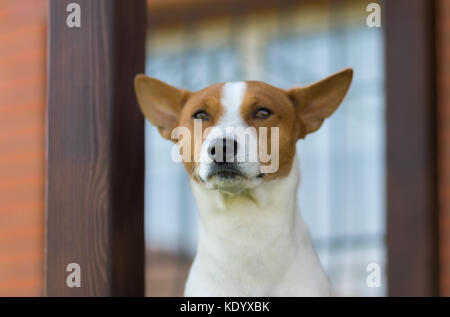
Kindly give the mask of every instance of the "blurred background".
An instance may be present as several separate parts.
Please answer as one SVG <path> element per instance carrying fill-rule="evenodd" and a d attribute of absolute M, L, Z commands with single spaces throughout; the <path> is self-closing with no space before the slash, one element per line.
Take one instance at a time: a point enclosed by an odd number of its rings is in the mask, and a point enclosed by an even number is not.
<path fill-rule="evenodd" d="M 146 55 L 146 73 L 177 87 L 197 90 L 216 82 L 239 80 L 260 80 L 284 88 L 310 84 L 346 67 L 354 68 L 354 81 L 346 98 L 338 110 L 317 132 L 298 142 L 297 148 L 301 167 L 301 180 L 298 196 L 301 214 L 310 229 L 317 252 L 339 295 L 348 296 L 382 296 L 409 294 L 450 296 L 450 89 L 450 0 L 425 0 L 397 1 L 399 6 L 408 4 L 415 16 L 401 16 L 402 7 L 394 7 L 393 1 L 337 0 L 146 0 L 148 13 Z M 44 296 L 46 149 L 47 40 L 49 7 L 48 0 L 0 0 L 0 296 Z M 170 159 L 171 143 L 162 139 L 154 128 L 146 122 L 145 141 L 146 160 L 145 188 L 146 296 L 180 296 L 196 249 L 197 237 L 197 213 L 184 168 Z M 379 3 L 382 8 L 382 28 L 367 27 L 368 3 Z M 370 288 L 366 283 L 368 263 L 378 263 L 381 268 L 381 287 Z M 429 82 L 426 96 L 408 108 L 412 95 L 421 88 L 409 83 Z M 417 196 L 424 192 L 426 202 L 415 204 L 417 197 L 404 197 L 404 192 L 423 182 Z M 417 65 L 412 76 L 398 65 L 392 60 Z M 405 159 L 403 145 L 413 148 L 416 143 L 418 151 Z M 424 233 L 423 244 L 410 243 L 409 238 Z M 386 25 L 389 8 L 395 10 L 397 19 Z M 433 10 L 425 21 L 420 21 L 424 6 Z M 415 169 L 414 161 L 427 167 L 422 170 Z M 402 50 L 411 47 L 403 43 L 416 44 L 417 50 Z M 425 55 L 419 46 L 427 44 Z M 426 25 L 426 33 L 419 26 Z"/>

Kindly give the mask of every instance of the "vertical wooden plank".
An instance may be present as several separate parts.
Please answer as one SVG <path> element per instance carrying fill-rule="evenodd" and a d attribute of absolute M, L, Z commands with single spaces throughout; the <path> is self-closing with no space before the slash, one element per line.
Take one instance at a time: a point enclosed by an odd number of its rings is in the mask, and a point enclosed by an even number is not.
<path fill-rule="evenodd" d="M 435 54 L 433 15 L 433 1 L 425 0 L 398 0 L 394 1 L 384 1 L 386 30 L 387 126 L 387 213 L 389 296 L 428 296 L 437 295 L 438 266 L 437 257 L 437 240 L 436 141 L 434 58 Z"/>
<path fill-rule="evenodd" d="M 438 162 L 439 206 L 439 238 L 440 296 L 450 297 L 450 89 L 450 22 L 450 1 L 446 0 L 437 0 L 436 11 L 437 57 L 437 103 L 438 111 L 437 115 L 438 125 Z"/>
<path fill-rule="evenodd" d="M 76 0 L 81 8 L 81 28 L 70 28 L 66 26 L 66 6 L 73 1 L 65 0 L 50 0 L 48 123 L 47 173 L 46 286 L 47 296 L 144 296 L 144 224 L 143 220 L 144 180 L 144 120 L 138 109 L 133 90 L 133 79 L 136 73 L 144 72 L 145 54 L 146 5 L 144 0 L 123 1 L 119 0 Z M 69 288 L 66 284 L 66 266 L 70 263 L 78 263 L 81 267 L 81 288 Z"/>

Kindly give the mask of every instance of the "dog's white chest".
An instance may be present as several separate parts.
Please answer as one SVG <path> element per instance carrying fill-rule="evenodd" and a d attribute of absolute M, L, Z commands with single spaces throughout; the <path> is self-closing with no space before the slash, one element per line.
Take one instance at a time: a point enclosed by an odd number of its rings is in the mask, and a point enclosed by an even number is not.
<path fill-rule="evenodd" d="M 228 258 L 216 258 L 215 254 L 199 251 L 192 266 L 186 286 L 185 296 L 237 296 L 241 297 L 262 296 L 331 296 L 332 292 L 329 282 L 311 246 L 307 244 L 296 249 L 285 249 L 275 244 L 259 250 L 251 250 L 243 248 L 234 252 L 226 251 Z"/>
<path fill-rule="evenodd" d="M 200 227 L 198 251 L 194 261 L 186 285 L 185 296 L 332 296 L 329 281 L 312 246 L 308 231 L 303 222 L 297 209 L 296 192 L 298 180 L 298 167 L 295 161 L 290 175 L 282 180 L 273 181 L 247 195 L 240 197 L 227 197 L 216 191 L 205 190 L 200 184 L 192 183 L 192 189 L 197 201 L 200 217 Z"/>

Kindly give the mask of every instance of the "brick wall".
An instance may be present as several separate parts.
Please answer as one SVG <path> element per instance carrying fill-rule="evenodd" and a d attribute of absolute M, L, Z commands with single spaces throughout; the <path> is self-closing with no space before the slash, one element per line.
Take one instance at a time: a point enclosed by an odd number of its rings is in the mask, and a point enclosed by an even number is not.
<path fill-rule="evenodd" d="M 439 200 L 440 252 L 440 292 L 442 296 L 450 296 L 450 0 L 438 0 L 437 3 L 437 73 L 437 80 L 438 124 L 438 166 L 439 188 Z"/>
<path fill-rule="evenodd" d="M 0 0 L 0 296 L 33 296 L 42 295 L 43 277 L 44 237 L 44 179 L 45 163 L 44 150 L 45 134 L 46 30 L 47 0 Z"/>

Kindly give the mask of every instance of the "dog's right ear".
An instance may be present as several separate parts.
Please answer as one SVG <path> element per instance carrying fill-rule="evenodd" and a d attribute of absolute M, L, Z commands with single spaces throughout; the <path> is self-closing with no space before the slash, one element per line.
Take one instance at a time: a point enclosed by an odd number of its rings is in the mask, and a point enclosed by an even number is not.
<path fill-rule="evenodd" d="M 161 135 L 165 138 L 170 140 L 172 130 L 177 126 L 179 119 L 179 114 L 189 95 L 189 91 L 176 88 L 158 80 L 141 74 L 138 74 L 135 79 L 135 89 L 139 105 L 144 115 L 149 121 L 152 124 L 157 127 Z"/>

